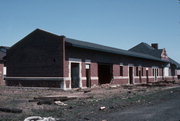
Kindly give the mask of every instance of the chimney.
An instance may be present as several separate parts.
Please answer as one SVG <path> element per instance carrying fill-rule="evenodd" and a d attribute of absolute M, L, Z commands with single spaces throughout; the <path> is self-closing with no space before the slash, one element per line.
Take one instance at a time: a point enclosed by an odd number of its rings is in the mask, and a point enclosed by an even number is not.
<path fill-rule="evenodd" d="M 158 43 L 152 43 L 151 46 L 152 47 L 155 49 L 158 49 Z"/>

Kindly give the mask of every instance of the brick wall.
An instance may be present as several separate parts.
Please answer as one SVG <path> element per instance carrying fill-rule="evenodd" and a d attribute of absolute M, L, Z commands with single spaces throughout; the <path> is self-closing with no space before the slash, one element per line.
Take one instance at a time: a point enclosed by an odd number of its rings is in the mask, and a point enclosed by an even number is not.
<path fill-rule="evenodd" d="M 4 65 L 2 64 L 0 64 L 0 85 L 2 85 L 3 81 L 3 69 Z"/>
<path fill-rule="evenodd" d="M 40 30 L 36 30 L 30 34 L 16 44 L 12 47 L 9 50 L 7 54 L 7 76 L 10 77 L 63 77 L 64 73 L 63 69 L 64 61 L 64 37 L 62 36 L 56 36 L 50 33 L 44 32 Z"/>
<path fill-rule="evenodd" d="M 128 73 L 129 68 L 128 64 L 133 64 L 133 66 L 137 66 L 141 65 L 143 68 L 143 73 L 142 82 L 145 83 L 147 82 L 146 73 L 146 68 L 148 68 L 149 77 L 149 81 L 153 81 L 152 76 L 152 72 L 151 67 L 154 66 L 161 68 L 162 64 L 161 62 L 146 60 L 135 58 L 117 55 L 94 51 L 83 49 L 67 46 L 66 45 L 66 50 L 65 63 L 68 64 L 69 57 L 70 58 L 74 58 L 81 59 L 82 63 L 82 77 L 85 77 L 85 60 L 91 60 L 91 77 L 98 77 L 98 63 L 109 63 L 113 64 L 113 77 L 118 77 L 114 79 L 113 78 L 112 84 L 127 84 L 129 80 Z M 120 78 L 120 63 L 124 64 L 123 65 L 123 77 L 126 77 L 124 78 Z M 139 78 L 135 78 L 136 72 L 135 67 L 133 71 L 134 73 L 134 82 L 136 83 L 140 83 Z M 68 76 L 69 70 L 69 66 L 67 65 L 65 65 L 65 76 Z M 98 80 L 91 80 L 91 84 L 93 85 L 97 85 L 98 84 Z M 85 80 L 82 81 L 84 87 L 86 84 Z M 120 79 L 117 79 L 118 78 Z"/>

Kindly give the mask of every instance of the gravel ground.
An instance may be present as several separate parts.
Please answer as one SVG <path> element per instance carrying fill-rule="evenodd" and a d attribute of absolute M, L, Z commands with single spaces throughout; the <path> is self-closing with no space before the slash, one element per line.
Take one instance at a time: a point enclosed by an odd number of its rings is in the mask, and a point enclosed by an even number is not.
<path fill-rule="evenodd" d="M 109 121 L 117 115 L 117 117 L 113 119 L 119 121 L 121 116 L 125 114 L 119 113 L 126 110 L 132 108 L 132 112 L 138 105 L 137 109 L 141 110 L 140 107 L 144 107 L 144 105 L 155 105 L 159 100 L 163 102 L 164 100 L 168 100 L 168 94 L 170 95 L 169 91 L 172 91 L 178 87 L 179 87 L 179 84 L 163 83 L 159 84 L 148 85 L 128 86 L 123 86 L 103 85 L 103 86 L 90 89 L 76 89 L 69 91 L 64 91 L 60 89 L 44 88 L 19 87 L 12 87 L 0 86 L 0 107 L 23 109 L 23 113 L 10 113 L 0 112 L 0 121 L 23 121 L 26 117 L 33 116 L 38 116 L 47 117 L 51 116 L 57 118 L 61 121 L 87 121 L 85 120 L 94 121 L 101 121 L 105 119 Z M 44 96 L 56 96 L 54 97 L 63 96 L 70 96 L 77 97 L 77 99 L 69 100 L 62 103 L 68 104 L 66 105 L 47 104 L 37 105 L 37 102 L 28 102 L 35 97 L 41 97 Z M 154 110 L 156 109 L 151 109 Z M 149 116 L 151 115 L 146 115 Z"/>

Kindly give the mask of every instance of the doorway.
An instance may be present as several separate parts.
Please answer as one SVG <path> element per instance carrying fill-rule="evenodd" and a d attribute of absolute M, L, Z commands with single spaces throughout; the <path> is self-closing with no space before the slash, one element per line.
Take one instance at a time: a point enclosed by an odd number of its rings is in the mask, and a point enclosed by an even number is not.
<path fill-rule="evenodd" d="M 106 84 L 111 82 L 112 78 L 112 64 L 107 64 L 101 63 L 99 64 L 98 65 L 98 72 L 99 84 L 101 85 L 102 84 Z"/>
<path fill-rule="evenodd" d="M 133 67 L 129 67 L 129 83 L 132 84 L 133 84 Z"/>
<path fill-rule="evenodd" d="M 141 78 L 142 73 L 140 69 L 139 72 L 139 83 L 142 83 L 142 76 Z"/>
<path fill-rule="evenodd" d="M 90 71 L 91 73 L 90 68 L 90 64 L 86 64 L 86 85 L 87 87 L 91 87 L 91 77 L 90 79 L 91 76 Z"/>
<path fill-rule="evenodd" d="M 147 68 L 146 71 L 146 82 L 149 83 L 149 73 Z"/>
<path fill-rule="evenodd" d="M 153 71 L 154 81 L 157 81 L 158 79 L 158 68 L 153 68 Z"/>
<path fill-rule="evenodd" d="M 79 88 L 80 77 L 79 76 L 79 63 L 71 63 L 71 88 Z"/>

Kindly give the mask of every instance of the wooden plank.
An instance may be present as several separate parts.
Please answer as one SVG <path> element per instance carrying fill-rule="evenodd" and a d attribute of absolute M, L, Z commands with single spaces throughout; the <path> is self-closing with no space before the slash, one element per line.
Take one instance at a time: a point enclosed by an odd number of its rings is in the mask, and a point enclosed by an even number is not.
<path fill-rule="evenodd" d="M 0 107 L 0 111 L 10 113 L 22 113 L 22 110 L 20 109 L 10 108 L 6 108 Z"/>

